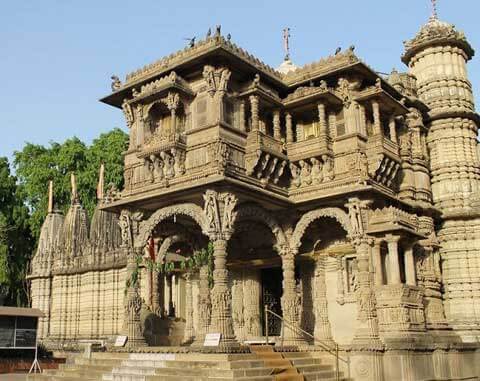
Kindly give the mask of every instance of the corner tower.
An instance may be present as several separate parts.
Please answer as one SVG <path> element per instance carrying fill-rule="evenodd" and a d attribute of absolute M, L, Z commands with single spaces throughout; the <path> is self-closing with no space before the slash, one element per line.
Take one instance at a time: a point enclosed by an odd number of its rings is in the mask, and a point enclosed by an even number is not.
<path fill-rule="evenodd" d="M 453 328 L 464 332 L 463 336 L 476 337 L 480 326 L 480 279 L 478 275 L 480 271 L 480 209 L 475 200 L 479 197 L 480 181 L 480 164 L 477 151 L 478 116 L 474 110 L 474 103 L 471 84 L 468 79 L 466 63 L 473 57 L 474 51 L 463 33 L 457 30 L 454 25 L 439 21 L 435 7 L 433 14 L 428 22 L 413 39 L 405 42 L 405 53 L 401 60 L 409 67 L 410 73 L 416 77 L 419 98 L 429 107 L 428 118 L 428 136 L 427 140 L 430 157 L 430 165 L 433 201 L 442 214 L 437 232 L 441 245 L 440 253 L 442 258 L 445 308 L 447 319 Z"/>

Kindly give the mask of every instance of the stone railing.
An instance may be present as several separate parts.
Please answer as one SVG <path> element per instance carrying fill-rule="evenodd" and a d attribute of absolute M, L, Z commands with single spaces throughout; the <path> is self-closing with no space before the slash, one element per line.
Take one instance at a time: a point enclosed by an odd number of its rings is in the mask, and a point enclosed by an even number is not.
<path fill-rule="evenodd" d="M 370 211 L 369 220 L 369 231 L 373 232 L 393 230 L 401 229 L 405 229 L 409 231 L 418 232 L 420 228 L 420 225 L 418 216 L 409 213 L 397 208 L 391 206 L 384 208 Z"/>
<path fill-rule="evenodd" d="M 368 169 L 370 178 L 379 183 L 387 187 L 391 187 L 394 183 L 397 174 L 400 168 L 401 159 L 399 155 L 399 151 L 398 144 L 381 135 L 375 135 L 368 139 L 367 147 Z"/>

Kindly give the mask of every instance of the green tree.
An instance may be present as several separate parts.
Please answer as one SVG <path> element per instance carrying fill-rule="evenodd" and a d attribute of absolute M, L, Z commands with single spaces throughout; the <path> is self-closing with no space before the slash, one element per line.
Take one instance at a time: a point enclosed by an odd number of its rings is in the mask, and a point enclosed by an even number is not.
<path fill-rule="evenodd" d="M 31 253 L 34 247 L 34 242 L 29 225 L 29 212 L 24 202 L 21 189 L 15 176 L 11 175 L 8 160 L 3 157 L 0 160 L 0 296 L 6 299 L 5 302 L 12 305 L 26 305 L 28 302 L 28 290 L 26 280 L 28 265 Z"/>

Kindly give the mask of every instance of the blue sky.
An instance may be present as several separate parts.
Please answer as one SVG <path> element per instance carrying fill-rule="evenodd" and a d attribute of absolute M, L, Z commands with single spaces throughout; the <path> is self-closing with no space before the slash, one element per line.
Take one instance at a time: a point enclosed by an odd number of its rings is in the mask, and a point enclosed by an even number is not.
<path fill-rule="evenodd" d="M 291 57 L 296 64 L 302 65 L 333 53 L 338 46 L 347 47 L 354 44 L 358 55 L 377 71 L 388 72 L 393 68 L 405 69 L 399 58 L 403 50 L 402 42 L 412 37 L 427 20 L 431 12 L 430 0 L 383 0 L 249 1 L 198 1 L 158 1 L 20 0 L 3 2 L 0 6 L 0 132 L 0 156 L 12 156 L 13 151 L 21 149 L 26 141 L 46 145 L 50 140 L 61 141 L 75 135 L 88 143 L 99 134 L 115 127 L 125 128 L 121 111 L 100 103 L 98 99 L 109 92 L 110 76 L 115 73 L 123 79 L 125 74 L 185 46 L 184 37 L 196 36 L 203 37 L 209 27 L 220 23 L 224 34 L 231 33 L 232 40 L 270 65 L 276 67 L 282 60 L 282 30 L 286 25 L 291 28 Z M 465 32 L 472 45 L 480 51 L 480 27 L 478 23 L 480 0 L 438 0 L 439 18 L 452 23 Z M 470 78 L 475 90 L 476 98 L 480 101 L 480 67 L 476 56 L 469 66 Z"/>

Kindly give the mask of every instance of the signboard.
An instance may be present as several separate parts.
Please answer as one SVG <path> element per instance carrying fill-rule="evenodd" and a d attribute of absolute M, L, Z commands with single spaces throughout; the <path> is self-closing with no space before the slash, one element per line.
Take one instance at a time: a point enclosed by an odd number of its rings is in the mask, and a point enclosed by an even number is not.
<path fill-rule="evenodd" d="M 0 348 L 35 348 L 36 344 L 36 331 L 37 317 L 7 316 L 0 316 Z"/>
<path fill-rule="evenodd" d="M 117 335 L 114 345 L 116 347 L 122 347 L 126 344 L 127 338 L 127 336 L 123 335 L 119 335 L 118 337 Z"/>
<path fill-rule="evenodd" d="M 207 347 L 214 346 L 218 346 L 220 342 L 221 334 L 222 333 L 211 333 L 205 335 L 204 346 L 209 346 Z"/>

